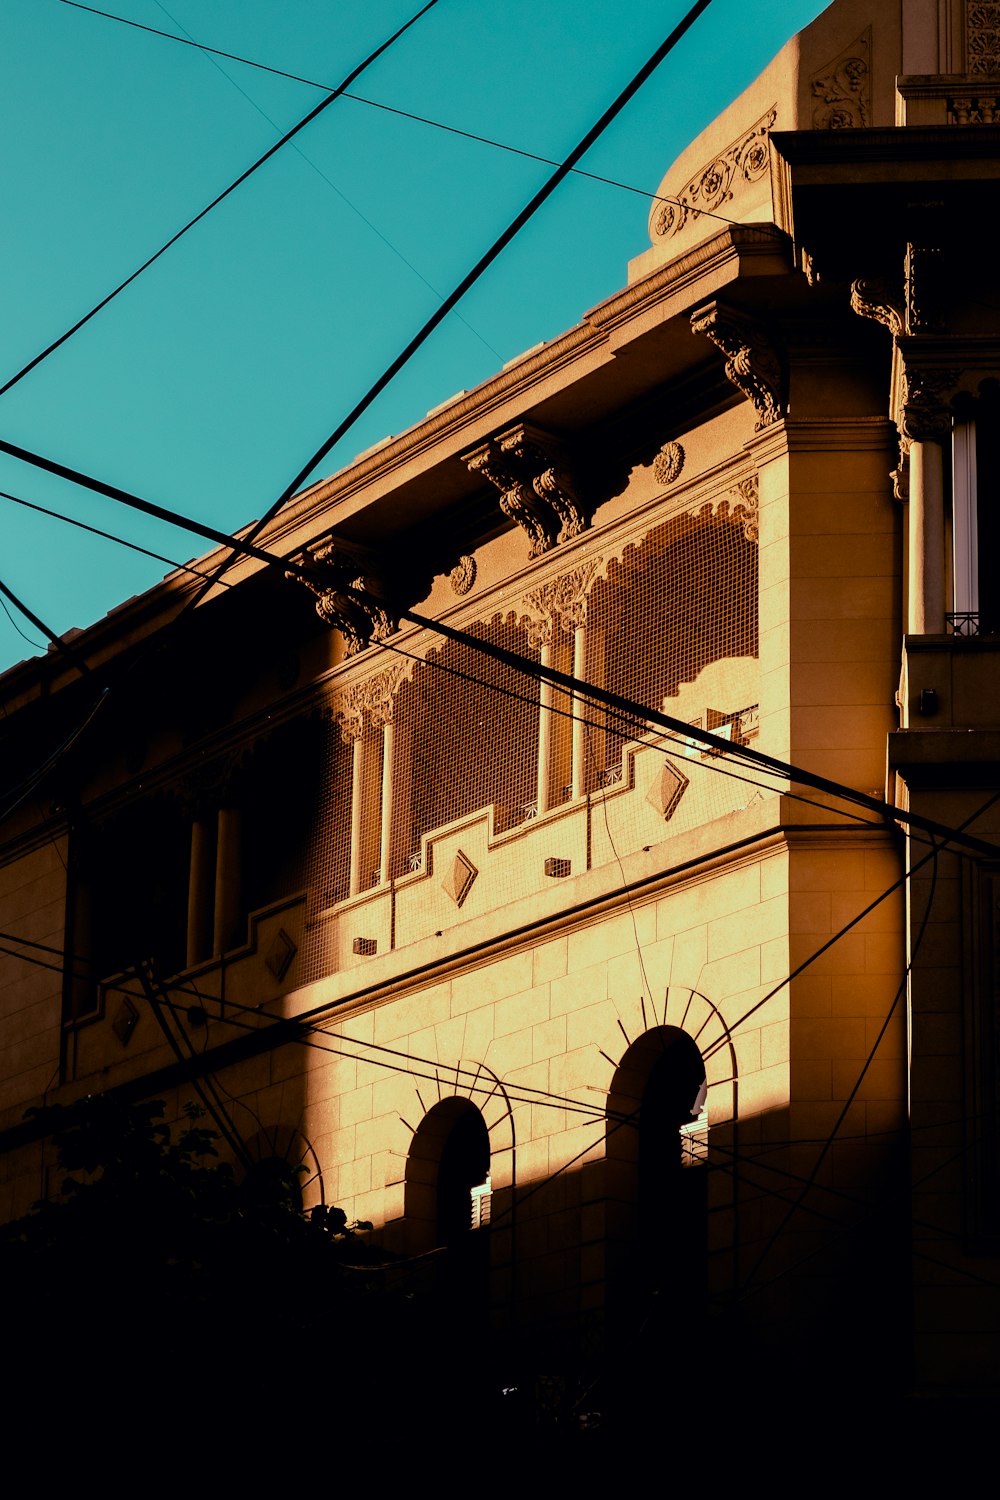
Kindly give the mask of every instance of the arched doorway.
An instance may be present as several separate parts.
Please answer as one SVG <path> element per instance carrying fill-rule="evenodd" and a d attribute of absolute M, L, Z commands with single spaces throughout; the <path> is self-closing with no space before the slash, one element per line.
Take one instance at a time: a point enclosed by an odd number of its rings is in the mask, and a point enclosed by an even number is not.
<path fill-rule="evenodd" d="M 407 1160 L 405 1198 L 407 1240 L 411 1253 L 439 1252 L 431 1267 L 435 1297 L 442 1311 L 459 1320 L 471 1314 L 484 1314 L 488 1311 L 490 1252 L 488 1229 L 491 1208 L 490 1133 L 480 1110 L 466 1098 L 453 1096 L 440 1101 L 427 1114 L 413 1137 Z"/>

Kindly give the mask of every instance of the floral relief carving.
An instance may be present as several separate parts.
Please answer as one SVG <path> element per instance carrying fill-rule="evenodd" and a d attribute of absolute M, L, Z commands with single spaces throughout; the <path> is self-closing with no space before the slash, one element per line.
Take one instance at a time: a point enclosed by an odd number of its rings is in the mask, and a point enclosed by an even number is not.
<path fill-rule="evenodd" d="M 675 201 L 663 202 L 653 223 L 654 236 L 663 239 L 672 237 L 703 212 L 712 213 L 734 198 L 734 194 L 745 184 L 755 183 L 767 172 L 769 165 L 769 133 L 776 120 L 777 107 L 773 106 L 748 132 L 737 139 L 719 156 L 702 169 L 680 190 Z"/>
<path fill-rule="evenodd" d="M 758 475 L 754 474 L 740 481 L 731 493 L 732 513 L 734 517 L 742 520 L 744 535 L 747 541 L 757 542 L 759 538 L 759 484 Z"/>
<path fill-rule="evenodd" d="M 813 127 L 817 129 L 840 129 L 864 127 L 871 123 L 871 28 L 867 28 L 839 57 L 811 77 L 810 84 L 812 94 L 817 101 L 813 113 Z"/>
<path fill-rule="evenodd" d="M 394 664 L 383 671 L 351 684 L 333 700 L 333 715 L 345 743 L 352 744 L 361 738 L 367 728 L 383 726 L 392 722 L 396 693 L 404 675 L 403 664 Z"/>
<path fill-rule="evenodd" d="M 652 469 L 655 478 L 660 484 L 669 485 L 676 481 L 682 471 L 685 458 L 684 448 L 679 442 L 669 441 L 662 446 L 653 461 Z"/>
<path fill-rule="evenodd" d="M 449 574 L 449 581 L 454 594 L 461 596 L 468 594 L 474 585 L 477 572 L 477 566 L 473 556 L 463 555 Z"/>
<path fill-rule="evenodd" d="M 969 0 L 966 10 L 966 71 L 971 74 L 991 74 L 1000 73 L 1000 5 L 992 0 L 984 0 L 980 3 L 973 3 Z"/>
<path fill-rule="evenodd" d="M 535 650 L 551 641 L 556 622 L 570 635 L 577 628 L 586 624 L 589 592 L 603 565 L 603 557 L 594 556 L 555 578 L 547 580 L 536 588 L 524 594 L 517 622 L 526 630 L 529 645 Z"/>
<path fill-rule="evenodd" d="M 951 430 L 950 400 L 960 381 L 961 371 L 952 369 L 930 368 L 906 370 L 903 384 L 900 428 L 904 436 L 913 441 L 943 441 Z"/>

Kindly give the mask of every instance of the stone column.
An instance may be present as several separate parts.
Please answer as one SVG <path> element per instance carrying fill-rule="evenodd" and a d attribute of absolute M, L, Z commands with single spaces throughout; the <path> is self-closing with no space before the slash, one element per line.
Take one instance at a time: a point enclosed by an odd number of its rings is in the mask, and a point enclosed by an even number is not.
<path fill-rule="evenodd" d="M 582 798 L 587 792 L 587 737 L 588 727 L 584 720 L 589 711 L 589 703 L 577 692 L 572 699 L 573 722 L 572 727 L 571 794 L 573 799 Z M 587 682 L 587 628 L 585 619 L 576 626 L 573 636 L 573 676 L 579 682 Z"/>
<path fill-rule="evenodd" d="M 220 807 L 217 816 L 217 830 L 214 897 L 213 954 L 218 957 L 238 941 L 241 912 L 241 846 L 242 818 L 241 811 L 234 807 Z"/>
<path fill-rule="evenodd" d="M 908 597 L 907 632 L 913 634 L 944 634 L 945 624 L 944 457 L 941 444 L 951 437 L 951 417 L 947 410 L 937 405 L 908 403 L 904 408 L 902 426 L 904 435 L 911 440 L 909 454 L 908 551 Z"/>
<path fill-rule="evenodd" d="M 363 887 L 363 801 L 364 779 L 364 747 L 363 734 L 360 728 L 353 740 L 350 834 L 350 860 L 349 893 L 352 897 L 358 895 Z"/>
<path fill-rule="evenodd" d="M 387 884 L 392 876 L 392 852 L 394 765 L 394 726 L 390 715 L 382 725 L 382 770 L 380 848 L 379 867 L 381 884 Z"/>
<path fill-rule="evenodd" d="M 191 828 L 186 947 L 186 966 L 190 967 L 209 957 L 212 941 L 212 899 L 214 868 L 214 844 L 211 827 L 205 813 L 198 811 L 194 816 Z"/>
<path fill-rule="evenodd" d="M 552 720 L 553 688 L 551 682 L 540 680 L 539 701 L 540 708 L 538 734 L 537 781 L 537 813 L 539 817 L 548 810 L 550 799 L 552 748 Z M 543 668 L 551 668 L 553 652 L 550 625 L 539 643 L 540 661 Z"/>

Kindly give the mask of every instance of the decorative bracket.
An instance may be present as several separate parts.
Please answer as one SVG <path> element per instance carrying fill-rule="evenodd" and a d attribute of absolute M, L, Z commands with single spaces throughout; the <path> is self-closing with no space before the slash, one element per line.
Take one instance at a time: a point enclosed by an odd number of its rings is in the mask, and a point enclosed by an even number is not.
<path fill-rule="evenodd" d="M 850 306 L 855 313 L 883 324 L 894 337 L 903 334 L 905 327 L 904 313 L 901 300 L 895 296 L 887 281 L 880 277 L 863 277 L 855 280 L 851 288 Z"/>
<path fill-rule="evenodd" d="M 757 415 L 755 430 L 759 431 L 783 417 L 787 410 L 787 369 L 783 351 L 775 335 L 762 324 L 717 302 L 713 302 L 694 312 L 690 321 L 693 333 L 707 336 L 726 356 L 725 372 L 730 381 L 750 400 Z"/>
<path fill-rule="evenodd" d="M 329 625 L 338 629 L 346 639 L 348 657 L 357 654 L 372 642 L 386 639 L 397 627 L 398 622 L 390 612 L 385 596 L 387 591 L 373 561 L 369 555 L 336 539 L 330 538 L 307 549 L 299 560 L 316 566 L 316 580 L 302 580 L 316 596 L 316 613 Z M 300 575 L 288 573 L 286 577 L 298 579 Z"/>
<path fill-rule="evenodd" d="M 555 437 L 532 425 L 520 423 L 461 456 L 472 474 L 483 475 L 500 493 L 500 509 L 528 535 L 532 559 L 543 554 L 559 543 L 578 536 L 589 525 L 589 517 L 579 497 L 564 448 Z"/>

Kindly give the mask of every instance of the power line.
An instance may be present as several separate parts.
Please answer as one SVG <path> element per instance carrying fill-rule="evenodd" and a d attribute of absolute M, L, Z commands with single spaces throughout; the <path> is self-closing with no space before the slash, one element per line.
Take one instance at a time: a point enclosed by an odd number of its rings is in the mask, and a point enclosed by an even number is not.
<path fill-rule="evenodd" d="M 428 11 L 437 4 L 439 0 L 427 0 L 416 13 L 345 76 L 344 80 L 261 156 L 127 277 L 60 336 L 34 357 L 0 387 L 0 397 L 10 390 L 31 371 L 83 327 L 191 229 L 257 171 L 291 140 L 341 96 L 346 88 Z"/>
<path fill-rule="evenodd" d="M 221 57 L 272 75 L 285 78 L 319 90 L 327 90 L 330 85 L 261 62 L 239 54 L 211 47 L 194 39 L 188 34 L 182 37 L 81 3 L 77 0 L 59 0 L 70 7 L 140 30 L 169 41 L 194 48 L 210 56 Z M 556 159 L 419 114 L 401 109 L 344 89 L 342 97 L 375 109 L 538 163 L 551 166 L 559 165 Z M 655 193 L 620 180 L 573 167 L 574 175 L 625 191 L 649 201 L 688 209 L 693 218 L 705 217 L 730 225 L 740 225 L 742 221 L 705 209 L 695 209 L 678 198 Z M 772 229 L 777 236 L 780 232 L 775 226 L 760 226 Z"/>
<path fill-rule="evenodd" d="M 189 573 L 204 579 L 213 576 L 189 563 L 183 563 L 133 542 L 117 533 L 109 532 L 58 511 L 51 509 L 8 492 L 0 490 L 0 497 L 20 506 L 115 543 L 152 559 L 166 564 L 174 570 Z M 224 580 L 220 580 L 227 589 L 234 586 Z"/>
<path fill-rule="evenodd" d="M 301 468 L 257 524 L 251 535 L 255 536 L 297 491 L 313 470 L 349 430 L 445 318 L 553 193 L 576 164 L 605 131 L 708 7 L 712 0 L 696 0 L 691 8 L 556 169 L 408 343 Z"/>
<path fill-rule="evenodd" d="M 891 818 L 978 854 L 994 858 L 1000 856 L 1000 846 L 969 835 L 902 807 L 888 805 L 885 801 L 815 773 L 670 716 L 660 710 L 635 703 L 625 697 L 528 658 L 412 609 L 400 608 L 397 618 L 473 649 L 533 679 L 549 683 L 567 693 L 583 697 L 626 716 L 639 716 L 643 722 L 665 728 L 682 740 L 696 740 L 718 753 L 735 757 L 780 778 L 798 782 L 875 813 L 881 818 Z M 252 538 L 264 523 L 259 521 L 243 536 L 233 535 L 14 444 L 0 438 L 0 451 L 38 468 L 83 486 L 131 508 L 181 527 L 310 584 L 327 582 L 321 564 L 281 557 L 257 545 Z M 363 605 L 372 602 L 363 591 L 338 582 L 339 591 Z"/>
<path fill-rule="evenodd" d="M 441 295 L 436 288 L 402 252 L 356 205 L 296 143 L 291 148 L 341 200 L 434 295 L 440 299 Z M 211 49 L 198 49 L 205 51 L 206 58 L 226 80 L 279 135 L 282 129 L 272 118 L 215 59 Z M 457 311 L 456 317 L 483 345 L 499 361 L 503 356 Z M 180 23 L 159 0 L 154 0 L 158 7 L 190 40 L 190 35 Z"/>

